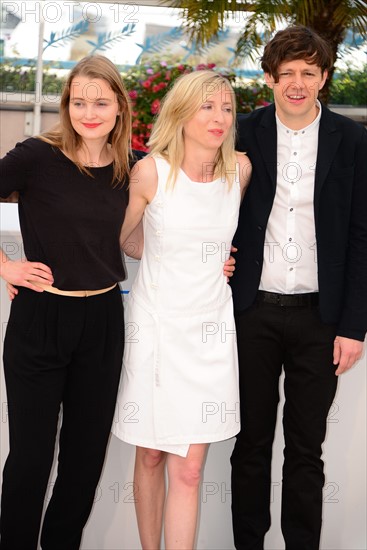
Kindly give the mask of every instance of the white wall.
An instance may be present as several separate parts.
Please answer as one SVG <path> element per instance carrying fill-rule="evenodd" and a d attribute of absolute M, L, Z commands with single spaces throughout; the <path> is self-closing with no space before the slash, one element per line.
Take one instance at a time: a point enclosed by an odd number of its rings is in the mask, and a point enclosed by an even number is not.
<path fill-rule="evenodd" d="M 321 546 L 322 550 L 367 550 L 366 527 L 366 411 L 366 355 L 357 364 L 349 373 L 341 377 L 335 401 L 329 415 L 327 439 L 324 448 L 324 458 L 326 465 L 326 484 L 324 492 L 324 523 Z M 84 534 L 82 550 L 134 550 L 140 548 L 134 510 L 133 466 L 135 449 L 112 436 L 102 477 L 97 491 L 95 504 Z M 234 443 L 230 441 L 212 444 L 208 454 L 201 494 L 201 519 L 197 544 L 197 550 L 230 550 L 234 549 L 231 526 L 230 501 L 230 470 L 229 457 Z M 273 477 L 272 527 L 266 538 L 265 549 L 270 550 L 282 550 L 284 546 L 280 530 L 280 506 L 282 450 L 281 417 L 280 413 L 274 446 Z M 21 248 L 17 217 L 17 204 L 0 204 L 1 244 L 14 259 L 20 256 Z M 8 450 L 6 392 L 1 368 L 0 390 L 1 412 L 1 446 L 0 463 L 2 469 Z M 0 306 L 1 348 L 9 312 L 9 304 L 3 281 L 0 288 Z M 131 275 L 125 287 L 129 285 L 137 266 L 136 262 L 128 262 L 128 268 Z"/>

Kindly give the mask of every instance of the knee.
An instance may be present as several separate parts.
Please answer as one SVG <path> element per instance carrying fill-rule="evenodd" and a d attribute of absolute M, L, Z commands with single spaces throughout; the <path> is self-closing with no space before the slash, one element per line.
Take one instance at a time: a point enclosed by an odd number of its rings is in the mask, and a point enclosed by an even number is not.
<path fill-rule="evenodd" d="M 192 488 L 196 489 L 199 485 L 201 480 L 202 470 L 202 464 L 197 462 L 189 462 L 179 469 L 177 473 L 177 481 L 182 485 Z"/>
<path fill-rule="evenodd" d="M 145 468 L 154 470 L 164 464 L 166 455 L 163 451 L 152 449 L 146 449 L 140 448 L 137 452 L 137 458 Z"/>

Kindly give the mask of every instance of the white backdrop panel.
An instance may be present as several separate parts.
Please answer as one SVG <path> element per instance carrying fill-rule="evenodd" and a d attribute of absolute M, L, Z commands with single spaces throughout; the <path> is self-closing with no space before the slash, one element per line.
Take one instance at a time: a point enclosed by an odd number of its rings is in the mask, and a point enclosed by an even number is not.
<path fill-rule="evenodd" d="M 367 550 L 366 525 L 366 416 L 366 358 L 365 354 L 355 367 L 340 379 L 338 391 L 329 415 L 327 439 L 324 448 L 324 458 L 326 465 L 326 483 L 324 491 L 324 521 L 321 546 L 322 550 Z M 133 483 L 134 448 L 112 436 L 103 473 L 96 495 L 95 504 L 84 534 L 81 550 L 134 550 L 140 548 L 134 508 L 135 489 Z M 201 492 L 201 517 L 197 543 L 197 550 L 230 550 L 234 549 L 231 525 L 230 465 L 229 460 L 234 440 L 210 445 Z M 284 545 L 280 529 L 281 472 L 283 442 L 281 424 L 281 410 L 284 400 L 282 396 L 274 446 L 272 500 L 272 526 L 266 538 L 265 549 L 270 550 L 283 550 Z M 16 204 L 0 204 L 1 245 L 13 260 L 22 257 L 22 249 Z M 2 470 L 8 451 L 8 426 L 6 394 L 1 364 L 0 392 L 1 406 L 1 446 L 0 463 Z M 2 345 L 10 306 L 3 280 L 0 289 L 1 310 L 0 319 Z M 128 290 L 135 275 L 138 262 L 127 260 L 129 279 L 122 285 L 122 289 Z"/>

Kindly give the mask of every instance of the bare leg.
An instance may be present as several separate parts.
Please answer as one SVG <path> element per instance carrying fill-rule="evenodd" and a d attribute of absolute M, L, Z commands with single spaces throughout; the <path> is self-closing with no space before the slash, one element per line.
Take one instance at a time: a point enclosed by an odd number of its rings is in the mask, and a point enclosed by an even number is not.
<path fill-rule="evenodd" d="M 137 446 L 136 451 L 134 477 L 134 481 L 136 489 L 136 501 L 135 505 L 140 539 L 143 550 L 159 550 L 162 530 L 163 511 L 165 496 L 165 480 L 164 473 L 166 458 L 166 453 L 158 450 L 149 449 Z"/>
<path fill-rule="evenodd" d="M 198 510 L 198 494 L 202 471 L 208 445 L 206 444 L 191 444 L 186 458 L 168 453 L 167 462 L 169 485 L 166 504 L 165 521 L 165 544 L 167 550 L 190 550 L 194 548 Z"/>

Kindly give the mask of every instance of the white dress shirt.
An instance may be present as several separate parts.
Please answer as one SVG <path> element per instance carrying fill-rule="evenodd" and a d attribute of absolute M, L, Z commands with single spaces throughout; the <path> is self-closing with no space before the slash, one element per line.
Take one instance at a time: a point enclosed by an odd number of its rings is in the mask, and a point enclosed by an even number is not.
<path fill-rule="evenodd" d="M 314 185 L 318 143 L 318 136 L 321 113 L 321 104 L 317 102 L 319 109 L 318 116 L 310 125 L 297 131 L 287 128 L 276 115 L 277 133 L 277 181 L 276 192 L 272 209 L 269 218 L 265 237 L 263 269 L 259 288 L 266 291 L 287 294 L 314 292 L 318 290 L 316 244 L 314 211 Z"/>

